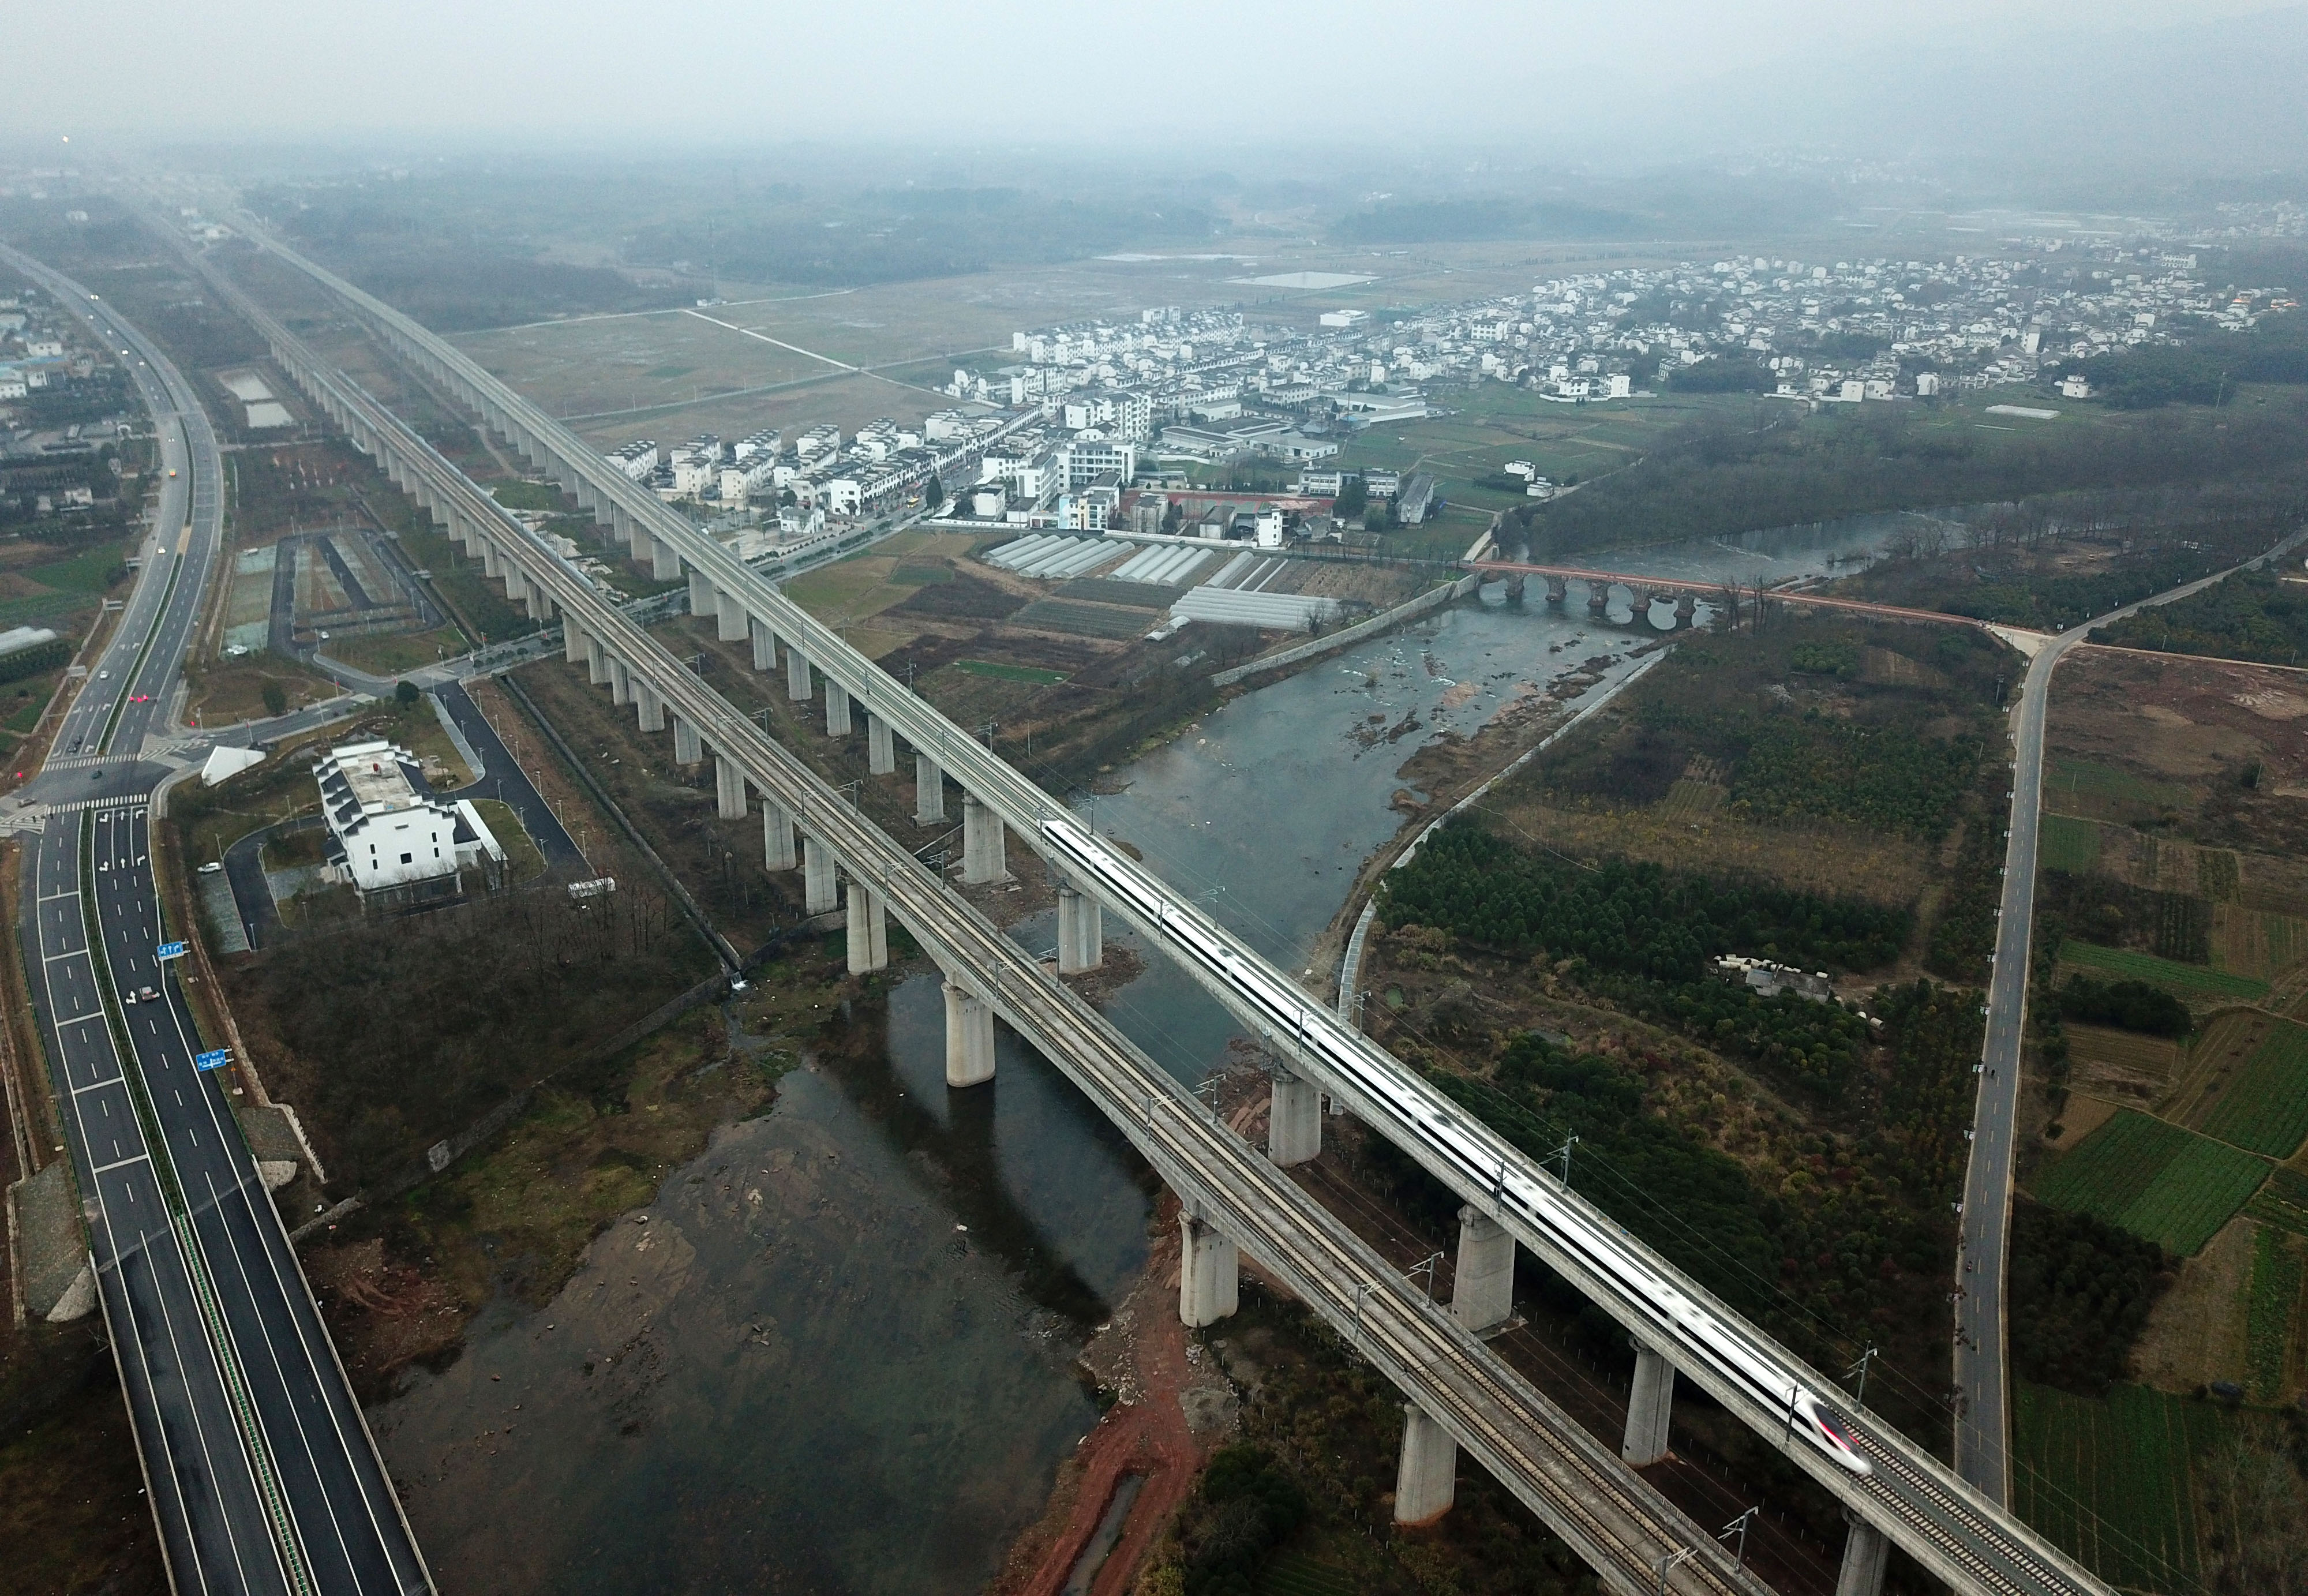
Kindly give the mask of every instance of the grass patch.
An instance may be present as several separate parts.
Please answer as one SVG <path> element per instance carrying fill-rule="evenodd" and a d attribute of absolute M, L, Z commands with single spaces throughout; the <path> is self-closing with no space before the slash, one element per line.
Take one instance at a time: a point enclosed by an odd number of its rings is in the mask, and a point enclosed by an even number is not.
<path fill-rule="evenodd" d="M 472 799 L 475 808 L 505 852 L 508 884 L 526 881 L 542 873 L 546 866 L 543 855 L 524 827 L 515 809 L 499 799 Z"/>
<path fill-rule="evenodd" d="M 2279 1160 L 2288 1158 L 2308 1136 L 2308 1028 L 2287 1022 L 2278 1023 L 2244 1063 L 2201 1127 L 2209 1135 Z"/>
<path fill-rule="evenodd" d="M 375 677 L 397 677 L 437 662 L 442 657 L 463 653 L 466 645 L 454 626 L 444 626 L 422 633 L 377 634 L 332 641 L 325 651 L 338 660 Z"/>
<path fill-rule="evenodd" d="M 565 508 L 562 494 L 556 487 L 544 484 L 517 481 L 496 483 L 492 489 L 493 496 L 506 508 L 543 513 L 558 513 Z"/>
<path fill-rule="evenodd" d="M 1060 684 L 1067 679 L 1065 674 L 1039 669 L 976 660 L 964 660 L 955 662 L 955 669 L 966 673 L 1010 681 L 1047 686 Z"/>
<path fill-rule="evenodd" d="M 2062 963 L 2142 981 L 2186 996 L 2226 996 L 2255 1001 L 2268 995 L 2269 982 L 2257 979 L 2179 962 L 2134 950 L 2111 948 L 2070 939 L 2063 944 L 2059 955 Z"/>
<path fill-rule="evenodd" d="M 918 587 L 943 583 L 953 580 L 953 572 L 944 565 L 900 565 L 891 571 L 889 580 L 894 585 Z"/>
<path fill-rule="evenodd" d="M 90 595 L 103 594 L 125 571 L 117 548 L 107 545 L 65 560 L 29 567 L 21 574 L 58 591 Z"/>
<path fill-rule="evenodd" d="M 2130 1589 L 2167 1591 L 2197 1588 L 2199 1565 L 2196 1472 L 2204 1455 L 2233 1420 L 2217 1408 L 2136 1385 L 2119 1385 L 2100 1400 L 2083 1398 L 2022 1381 L 2013 1390 L 2013 1505 L 2020 1517 L 2109 1583 Z"/>
<path fill-rule="evenodd" d="M 2082 874 L 2097 868 L 2100 857 L 2099 828 L 2091 821 L 2063 815 L 2045 814 L 2040 820 L 2039 863 L 2043 867 Z"/>
<path fill-rule="evenodd" d="M 2251 1396 L 2257 1402 L 2273 1403 L 2280 1398 L 2284 1385 L 2292 1325 L 2300 1295 L 2303 1270 L 2299 1241 L 2279 1229 L 2263 1227 L 2255 1230 L 2253 1264 L 2248 1306 L 2246 1344 Z"/>
<path fill-rule="evenodd" d="M 2122 1111 L 2051 1166 L 2034 1184 L 2033 1195 L 2053 1206 L 2088 1213 L 2158 1244 L 2175 1255 L 2192 1255 L 2248 1201 L 2265 1180 L 2270 1166 L 2247 1152 L 2128 1109 Z"/>
<path fill-rule="evenodd" d="M 2143 808 L 2151 810 L 2189 807 L 2193 796 L 2183 787 L 2147 781 L 2115 767 L 2063 758 L 2055 760 L 2044 785 L 2047 797 L 2067 799 L 2072 807 L 2100 806 L 2128 809 Z"/>

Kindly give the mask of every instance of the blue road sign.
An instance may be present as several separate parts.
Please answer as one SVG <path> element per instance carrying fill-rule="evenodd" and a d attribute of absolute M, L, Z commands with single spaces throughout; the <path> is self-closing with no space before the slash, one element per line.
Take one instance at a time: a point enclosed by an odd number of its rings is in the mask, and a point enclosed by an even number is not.
<path fill-rule="evenodd" d="M 184 940 L 161 944 L 157 950 L 157 957 L 164 961 L 184 957 L 187 950 L 187 945 Z"/>
<path fill-rule="evenodd" d="M 217 1049 L 202 1052 L 196 1055 L 195 1065 L 200 1071 L 208 1071 L 224 1067 L 231 1062 L 231 1055 L 228 1049 Z"/>

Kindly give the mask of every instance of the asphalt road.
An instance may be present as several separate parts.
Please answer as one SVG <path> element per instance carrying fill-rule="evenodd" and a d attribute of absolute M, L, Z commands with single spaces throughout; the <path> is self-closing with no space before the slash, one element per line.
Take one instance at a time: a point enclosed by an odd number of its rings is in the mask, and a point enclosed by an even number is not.
<path fill-rule="evenodd" d="M 89 1227 L 92 1258 L 172 1583 L 178 1592 L 392 1592 L 429 1591 L 430 1583 L 226 1097 L 223 1074 L 197 1070 L 198 1032 L 159 946 L 167 938 L 149 858 L 148 796 L 169 767 L 138 758 L 149 736 L 170 737 L 170 702 L 221 542 L 221 457 L 193 390 L 159 351 L 73 282 L 3 248 L 0 256 L 44 286 L 121 353 L 152 416 L 164 477 L 138 580 L 112 635 L 65 714 L 47 766 L 14 799 L 49 810 L 35 841 L 19 929 Z"/>
<path fill-rule="evenodd" d="M 1957 1475 L 2001 1505 L 2011 1498 L 2005 1281 L 2038 845 L 2044 739 L 2050 684 L 2061 658 L 2095 629 L 2149 608 L 2189 596 L 2232 574 L 2224 571 L 2084 623 L 2043 643 L 2029 662 L 2012 715 L 2013 790 L 1997 940 L 1991 979 L 1972 1146 L 1961 1211 L 1953 1360 L 1956 1402 L 1954 1465 Z M 2278 559 L 2308 537 L 2300 532 L 2250 565 Z"/>

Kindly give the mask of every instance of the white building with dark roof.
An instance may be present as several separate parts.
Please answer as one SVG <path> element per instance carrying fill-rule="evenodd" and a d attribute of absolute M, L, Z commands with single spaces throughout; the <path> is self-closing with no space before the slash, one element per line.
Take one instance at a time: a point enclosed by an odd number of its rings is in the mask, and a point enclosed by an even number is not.
<path fill-rule="evenodd" d="M 445 799 L 431 791 L 411 751 L 381 739 L 335 747 L 313 766 L 330 835 L 327 860 L 340 880 L 355 886 L 365 902 L 410 902 L 457 894 L 461 869 L 503 863 L 505 852 L 470 801 Z"/>

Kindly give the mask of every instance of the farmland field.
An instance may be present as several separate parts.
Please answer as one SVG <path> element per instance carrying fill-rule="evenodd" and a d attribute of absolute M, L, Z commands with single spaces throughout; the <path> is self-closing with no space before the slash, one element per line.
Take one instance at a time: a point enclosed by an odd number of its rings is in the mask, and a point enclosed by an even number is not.
<path fill-rule="evenodd" d="M 2193 1255 L 2253 1194 L 2269 1174 L 2269 1165 L 2250 1154 L 2128 1109 L 2101 1126 L 2035 1178 L 2033 1195 L 2054 1206 L 2087 1212 L 2156 1242 L 2175 1255 Z"/>
<path fill-rule="evenodd" d="M 2040 861 L 2043 867 L 2082 874 L 2097 867 L 2100 855 L 2099 828 L 2092 822 L 2066 815 L 2045 814 L 2040 824 Z"/>
<path fill-rule="evenodd" d="M 2279 1160 L 2288 1158 L 2308 1137 L 2308 1026 L 2280 1022 L 2246 1059 L 2200 1126 L 2206 1134 Z"/>
<path fill-rule="evenodd" d="M 2062 964 L 2080 967 L 2095 973 L 2149 982 L 2185 997 L 2217 996 L 2256 1000 L 2267 995 L 2269 984 L 2262 979 L 2175 962 L 2138 951 L 2111 948 L 2071 939 L 2063 942 L 2058 956 Z"/>
<path fill-rule="evenodd" d="M 2063 812 L 2123 820 L 2140 814 L 2190 806 L 2193 798 L 2188 789 L 2174 784 L 2147 781 L 2113 766 L 2065 757 L 2056 759 L 2044 779 L 2046 805 L 2056 803 Z"/>
<path fill-rule="evenodd" d="M 2198 1524 L 2194 1507 L 2196 1464 L 2234 1419 L 2215 1407 L 2135 1385 L 2117 1385 L 2104 1400 L 2087 1399 L 2021 1381 L 2013 1392 L 2013 1505 L 2020 1517 L 2110 1583 L 2128 1588 L 2170 1592 L 2198 1588 Z"/>
<path fill-rule="evenodd" d="M 2285 1384 L 2295 1311 L 2299 1300 L 2303 1273 L 2299 1240 L 2278 1229 L 2264 1227 L 2256 1231 L 2247 1321 L 2247 1351 L 2250 1371 L 2250 1393 L 2256 1402 L 2272 1403 L 2280 1400 Z"/>
<path fill-rule="evenodd" d="M 2243 1209 L 2244 1216 L 2264 1226 L 2272 1227 L 2308 1238 L 2308 1176 L 2288 1167 L 2280 1167 L 2273 1171 L 2268 1182 Z"/>
<path fill-rule="evenodd" d="M 2244 976 L 2269 979 L 2308 961 L 2308 921 L 2290 914 L 2250 908 L 2237 902 L 2220 902 L 2215 904 L 2211 934 L 2211 950 L 2216 968 Z"/>

